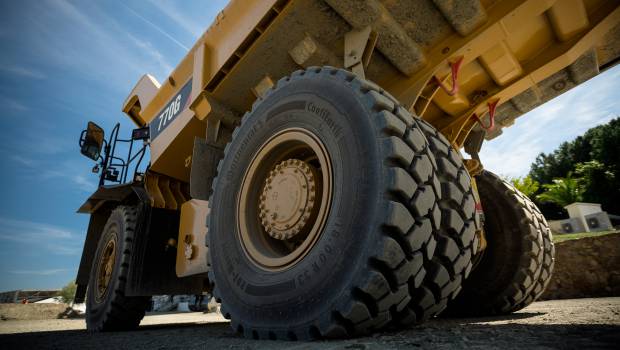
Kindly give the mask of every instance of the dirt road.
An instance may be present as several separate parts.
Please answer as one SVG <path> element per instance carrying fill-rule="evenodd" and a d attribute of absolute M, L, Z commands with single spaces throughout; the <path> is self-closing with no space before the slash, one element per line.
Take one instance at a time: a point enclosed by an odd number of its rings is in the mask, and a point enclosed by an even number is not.
<path fill-rule="evenodd" d="M 373 336 L 347 340 L 311 342 L 254 341 L 245 339 L 232 332 L 227 322 L 220 315 L 196 313 L 147 315 L 139 330 L 131 332 L 92 334 L 85 332 L 83 320 L 0 321 L 0 344 L 3 349 L 21 348 L 78 349 L 90 348 L 99 349 L 159 349 L 166 348 L 189 349 L 322 349 L 390 349 L 423 348 L 446 349 L 457 348 L 505 349 L 516 348 L 617 348 L 620 343 L 620 298 L 562 300 L 538 302 L 519 312 L 508 316 L 476 319 L 436 319 L 411 329 L 378 333 Z"/>

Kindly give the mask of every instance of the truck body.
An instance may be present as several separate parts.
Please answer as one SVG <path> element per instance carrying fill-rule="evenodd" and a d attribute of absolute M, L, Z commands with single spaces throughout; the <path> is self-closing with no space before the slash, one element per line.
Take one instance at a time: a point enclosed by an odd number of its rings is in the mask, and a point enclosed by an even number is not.
<path fill-rule="evenodd" d="M 161 83 L 148 74 L 141 78 L 122 105 L 122 110 L 142 132 L 131 140 L 143 140 L 150 153 L 148 169 L 140 173 L 137 168 L 127 181 L 111 181 L 110 162 L 103 158 L 101 187 L 78 210 L 92 216 L 77 279 L 79 300 L 84 298 L 89 279 L 94 270 L 97 244 L 111 211 L 119 204 L 139 203 L 141 219 L 129 267 L 129 280 L 125 286 L 127 295 L 145 296 L 157 294 L 196 294 L 214 287 L 206 274 L 211 270 L 205 220 L 210 210 L 208 200 L 216 189 L 217 167 L 234 135 L 250 111 L 294 72 L 327 66 L 348 70 L 357 77 L 373 82 L 372 86 L 413 115 L 429 124 L 445 137 L 450 146 L 471 156 L 463 162 L 471 178 L 481 174 L 483 167 L 478 155 L 484 141 L 497 137 L 520 116 L 615 65 L 620 57 L 620 3 L 606 0 L 422 0 L 418 1 L 344 0 L 232 0 L 165 80 Z M 129 166 L 132 151 L 122 167 Z"/>

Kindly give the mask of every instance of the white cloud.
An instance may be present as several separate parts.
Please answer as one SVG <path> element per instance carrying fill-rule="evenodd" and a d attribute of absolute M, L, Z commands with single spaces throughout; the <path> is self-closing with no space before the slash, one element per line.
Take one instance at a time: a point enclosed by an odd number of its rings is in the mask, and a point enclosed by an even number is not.
<path fill-rule="evenodd" d="M 29 131 L 17 134 L 11 134 L 3 135 L 5 143 L 0 146 L 0 152 L 9 154 L 13 160 L 23 164 L 30 163 L 35 164 L 23 154 L 34 156 L 46 156 L 54 155 L 74 149 L 76 141 L 59 137 L 47 128 L 38 126 L 29 126 Z"/>
<path fill-rule="evenodd" d="M 30 110 L 31 109 L 15 99 L 4 96 L 0 96 L 0 104 L 5 108 L 7 108 L 22 112 Z"/>
<path fill-rule="evenodd" d="M 195 21 L 194 17 L 183 14 L 174 4 L 169 1 L 153 0 L 148 1 L 155 6 L 160 12 L 168 17 L 174 21 L 177 25 L 185 30 L 189 33 L 193 35 L 194 39 L 197 39 L 206 29 L 208 24 L 198 23 L 200 22 Z"/>
<path fill-rule="evenodd" d="M 159 26 L 155 24 L 125 4 L 121 3 L 122 7 L 123 6 L 128 10 L 134 15 L 143 21 L 151 26 L 166 37 L 185 50 L 189 50 L 189 48 L 187 47 L 175 38 L 170 34 L 164 30 Z"/>
<path fill-rule="evenodd" d="M 22 165 L 23 166 L 29 167 L 33 167 L 35 165 L 35 161 L 29 158 L 16 154 L 12 154 L 8 157 L 10 157 L 10 159 Z"/>
<path fill-rule="evenodd" d="M 73 183 L 77 185 L 82 191 L 90 193 L 97 189 L 97 184 L 83 175 L 76 175 L 72 177 L 72 179 Z"/>
<path fill-rule="evenodd" d="M 13 270 L 7 271 L 11 274 L 28 275 L 34 275 L 45 276 L 58 274 L 64 272 L 71 271 L 68 269 L 39 269 L 37 270 Z"/>
<path fill-rule="evenodd" d="M 56 255 L 79 255 L 82 250 L 82 246 L 74 242 L 69 243 L 71 244 L 61 244 L 51 243 L 46 245 L 45 248 L 52 253 Z"/>
<path fill-rule="evenodd" d="M 48 78 L 46 75 L 40 72 L 33 69 L 20 66 L 5 66 L 0 67 L 0 70 L 16 75 L 20 76 L 40 80 Z"/>
<path fill-rule="evenodd" d="M 0 218 L 0 241 L 9 242 L 23 246 L 26 250 L 40 251 L 42 250 L 54 255 L 78 255 L 81 251 L 82 240 L 77 237 L 74 233 L 65 228 L 53 225 L 42 223 L 4 218 Z"/>
<path fill-rule="evenodd" d="M 91 180 L 86 176 L 81 174 L 73 175 L 69 175 L 75 172 L 68 168 L 60 167 L 64 170 L 59 170 L 49 169 L 43 170 L 38 176 L 42 179 L 48 180 L 55 179 L 61 179 L 64 181 L 70 181 L 75 187 L 81 191 L 86 193 L 90 193 L 94 192 L 97 188 L 97 183 L 93 180 Z M 92 176 L 93 179 L 96 179 L 96 176 Z M 76 169 L 75 171 L 80 171 Z"/>
<path fill-rule="evenodd" d="M 480 154 L 481 159 L 485 168 L 497 173 L 509 176 L 522 176 L 527 174 L 536 157 L 542 152 L 548 153 L 553 151 L 563 142 L 571 140 L 593 127 L 607 122 L 620 114 L 620 95 L 618 91 L 620 78 L 620 67 L 616 67 L 594 78 L 518 118 L 513 126 L 503 129 L 503 133 L 495 139 L 485 143 Z"/>
<path fill-rule="evenodd" d="M 26 43 L 29 51 L 36 53 L 37 57 L 45 57 L 45 63 L 76 72 L 88 79 L 104 83 L 121 92 L 126 93 L 141 75 L 148 72 L 161 79 L 168 76 L 171 66 L 154 46 L 142 39 L 132 40 L 128 35 L 128 27 L 119 23 L 117 18 L 109 14 L 95 2 L 85 2 L 73 3 L 64 0 L 44 1 L 24 17 L 23 24 L 29 27 L 29 32 L 36 32 L 36 36 L 29 37 Z M 49 28 L 55 26 L 59 29 L 50 32 Z M 104 64 L 107 69 L 101 69 Z"/>
<path fill-rule="evenodd" d="M 28 243 L 33 243 L 52 240 L 58 240 L 71 239 L 75 237 L 70 231 L 64 228 L 52 225 L 29 221 L 16 220 L 5 218 L 0 218 L 0 240 L 5 240 Z"/>
<path fill-rule="evenodd" d="M 164 57 L 164 55 L 155 48 L 153 46 L 149 41 L 141 40 L 128 33 L 127 35 L 130 39 L 137 47 L 141 49 L 141 52 L 149 56 L 161 67 L 162 71 L 170 73 L 173 69 L 172 65 L 170 65 Z"/>
<path fill-rule="evenodd" d="M 29 178 L 36 178 L 37 181 L 62 179 L 63 182 L 70 182 L 74 188 L 86 193 L 93 193 L 97 188 L 98 176 L 93 175 L 88 164 L 71 160 L 60 161 L 56 160 L 48 160 L 49 156 L 59 153 L 65 149 L 53 139 L 41 138 L 39 143 L 43 146 L 41 150 L 35 149 L 29 156 L 17 153 L 9 149 L 0 149 L 0 155 L 9 159 L 19 165 L 18 169 Z"/>

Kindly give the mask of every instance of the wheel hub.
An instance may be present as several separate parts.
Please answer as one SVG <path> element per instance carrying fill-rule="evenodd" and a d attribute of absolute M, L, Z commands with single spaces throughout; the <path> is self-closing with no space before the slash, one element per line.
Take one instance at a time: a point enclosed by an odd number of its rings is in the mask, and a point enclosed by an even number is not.
<path fill-rule="evenodd" d="M 116 243 L 114 239 L 110 239 L 107 243 L 100 258 L 99 263 L 98 273 L 97 280 L 97 288 L 96 298 L 99 303 L 103 299 L 109 286 L 111 277 L 113 272 L 116 253 Z"/>
<path fill-rule="evenodd" d="M 298 159 L 288 159 L 276 165 L 274 169 L 270 171 L 269 175 L 265 182 L 259 203 L 261 223 L 266 232 L 273 238 L 281 240 L 288 240 L 305 229 L 315 206 L 316 190 L 315 175 L 308 164 Z"/>
<path fill-rule="evenodd" d="M 263 143 L 254 155 L 244 175 L 238 197 L 237 211 L 239 239 L 245 255 L 259 268 L 269 271 L 279 271 L 289 268 L 304 258 L 314 246 L 321 234 L 328 217 L 332 194 L 332 180 L 333 176 L 329 154 L 319 138 L 310 131 L 297 128 L 290 128 L 279 131 Z"/>

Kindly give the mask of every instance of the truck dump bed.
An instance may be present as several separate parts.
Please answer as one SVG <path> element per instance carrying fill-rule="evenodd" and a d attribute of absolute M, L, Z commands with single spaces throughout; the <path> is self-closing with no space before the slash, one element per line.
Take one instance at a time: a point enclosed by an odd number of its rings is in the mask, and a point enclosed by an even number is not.
<path fill-rule="evenodd" d="M 152 170 L 187 182 L 189 170 L 180 154 L 191 156 L 193 137 L 204 137 L 205 124 L 212 112 L 219 114 L 223 122 L 233 124 L 251 107 L 252 103 L 278 80 L 301 68 L 327 65 L 351 69 L 351 63 L 362 62 L 364 76 L 399 99 L 403 105 L 441 130 L 456 147 L 463 147 L 473 131 L 483 132 L 481 126 L 490 123 L 488 115 L 479 120 L 474 116 L 485 116 L 490 104 L 497 103 L 496 126 L 484 135 L 489 139 L 501 134 L 501 129 L 512 124 L 515 118 L 592 77 L 615 63 L 620 55 L 620 11 L 618 2 L 605 0 L 499 0 L 425 0 L 415 1 L 393 0 L 274 0 L 252 1 L 232 0 L 161 86 L 151 78 L 143 78 L 122 107 L 137 124 L 159 126 L 151 145 Z M 178 113 L 166 113 L 165 108 L 185 88 L 182 105 Z M 450 96 L 452 81 L 451 70 L 458 65 L 458 91 Z M 442 89 L 439 80 L 448 88 Z"/>

